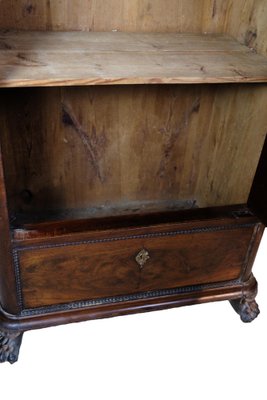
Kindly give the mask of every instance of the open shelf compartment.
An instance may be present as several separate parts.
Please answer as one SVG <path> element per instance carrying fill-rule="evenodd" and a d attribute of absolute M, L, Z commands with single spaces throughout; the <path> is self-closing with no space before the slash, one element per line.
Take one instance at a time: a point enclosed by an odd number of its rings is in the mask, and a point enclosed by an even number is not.
<path fill-rule="evenodd" d="M 262 111 L 264 107 L 265 86 L 237 84 L 232 86 L 220 85 L 140 85 L 58 88 L 33 88 L 1 89 L 1 98 L 0 120 L 2 128 L 2 147 L 9 214 L 12 226 L 21 229 L 26 226 L 48 222 L 136 215 L 243 204 L 247 202 L 265 138 L 267 118 Z M 258 112 L 254 113 L 256 102 L 258 106 Z M 254 102 L 250 100 L 254 93 Z M 244 119 L 244 113 L 250 117 Z"/>

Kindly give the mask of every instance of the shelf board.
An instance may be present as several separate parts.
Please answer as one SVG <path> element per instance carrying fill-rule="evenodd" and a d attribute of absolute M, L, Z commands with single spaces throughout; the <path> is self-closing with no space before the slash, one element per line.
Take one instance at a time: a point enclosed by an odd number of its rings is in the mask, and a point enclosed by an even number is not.
<path fill-rule="evenodd" d="M 188 83 L 267 82 L 267 58 L 258 54 L 254 51 L 227 36 L 206 34 L 168 34 L 154 33 L 88 32 L 15 32 L 0 32 L 0 87 L 64 86 L 112 84 L 167 84 Z"/>

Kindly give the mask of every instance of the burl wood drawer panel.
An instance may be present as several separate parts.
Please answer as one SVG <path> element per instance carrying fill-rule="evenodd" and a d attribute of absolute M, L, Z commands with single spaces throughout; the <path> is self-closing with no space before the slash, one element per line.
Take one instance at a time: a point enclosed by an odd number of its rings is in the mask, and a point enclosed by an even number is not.
<path fill-rule="evenodd" d="M 125 236 L 104 237 L 86 241 L 44 246 L 23 248 L 18 251 L 18 262 L 20 273 L 22 296 L 25 309 L 29 308 L 88 299 L 93 299 L 160 289 L 238 279 L 245 264 L 248 250 L 253 235 L 254 225 L 239 227 L 218 227 L 214 230 L 192 229 L 175 231 L 175 226 L 173 230 Z"/>

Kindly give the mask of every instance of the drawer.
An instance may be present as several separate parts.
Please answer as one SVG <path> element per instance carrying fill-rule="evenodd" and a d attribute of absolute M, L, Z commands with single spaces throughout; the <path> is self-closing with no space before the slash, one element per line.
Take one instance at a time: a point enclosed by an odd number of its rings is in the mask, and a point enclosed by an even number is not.
<path fill-rule="evenodd" d="M 253 234 L 255 224 L 204 227 L 188 228 L 186 224 L 179 224 L 165 229 L 145 231 L 140 230 L 136 233 L 122 236 L 118 232 L 111 235 L 104 234 L 88 240 L 77 240 L 70 243 L 60 242 L 28 247 L 22 247 L 17 250 L 16 261 L 19 270 L 21 293 L 24 308 L 30 308 L 89 299 L 96 299 L 149 291 L 237 279 L 245 267 L 248 251 Z"/>

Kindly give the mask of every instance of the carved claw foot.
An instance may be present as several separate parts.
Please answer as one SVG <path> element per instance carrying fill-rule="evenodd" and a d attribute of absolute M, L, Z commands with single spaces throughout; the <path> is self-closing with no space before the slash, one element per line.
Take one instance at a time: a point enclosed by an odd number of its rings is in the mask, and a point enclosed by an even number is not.
<path fill-rule="evenodd" d="M 231 300 L 230 302 L 235 311 L 239 314 L 242 321 L 246 323 L 251 322 L 259 315 L 260 311 L 257 303 L 255 299 L 251 299 L 244 297 L 240 299 Z"/>
<path fill-rule="evenodd" d="M 22 339 L 23 333 L 19 332 L 13 332 L 9 331 L 9 332 L 1 330 L 0 331 L 0 362 L 8 362 L 12 364 L 18 360 L 18 357 L 21 343 Z"/>

